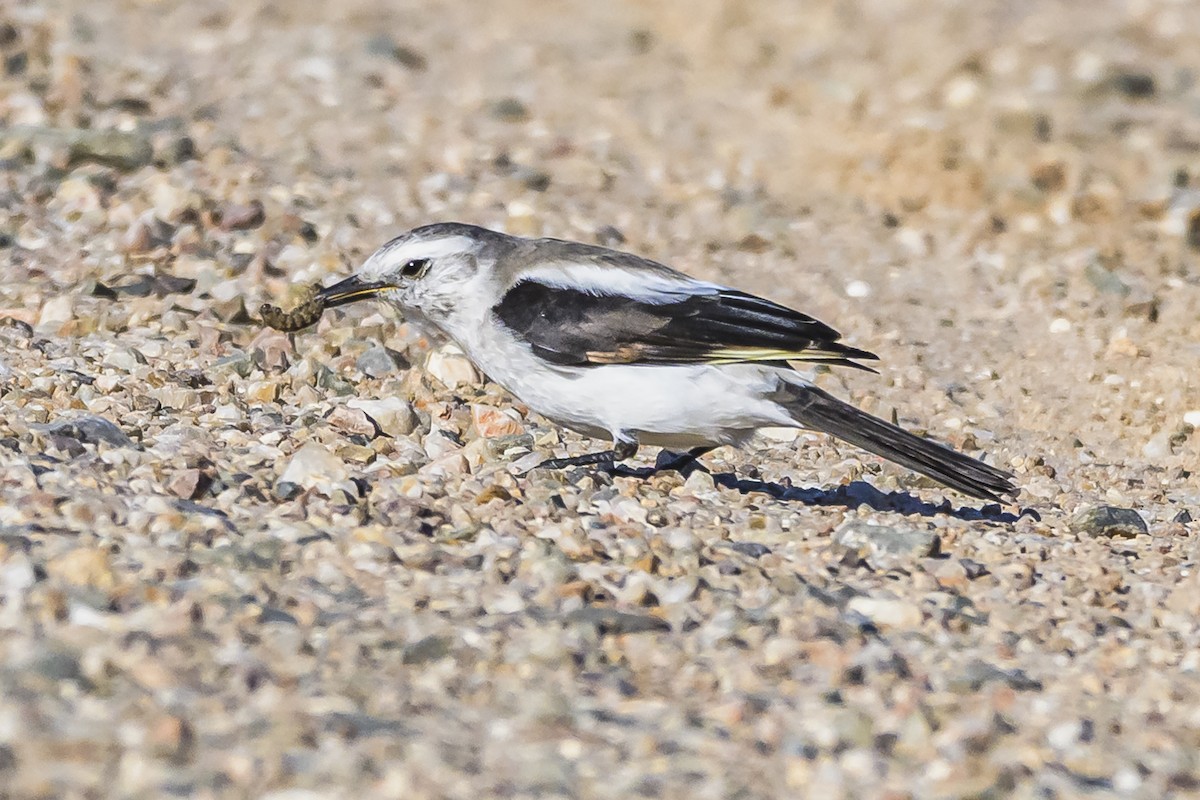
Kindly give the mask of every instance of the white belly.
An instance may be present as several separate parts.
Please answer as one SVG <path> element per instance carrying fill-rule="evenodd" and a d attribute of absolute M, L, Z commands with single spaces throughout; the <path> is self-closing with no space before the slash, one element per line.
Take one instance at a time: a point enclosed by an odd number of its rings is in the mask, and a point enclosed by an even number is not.
<path fill-rule="evenodd" d="M 794 424 L 779 405 L 767 398 L 780 384 L 780 370 L 752 365 L 681 365 L 677 366 L 605 365 L 590 367 L 552 367 L 537 360 L 527 348 L 513 340 L 503 341 L 490 336 L 460 343 L 469 356 L 494 381 L 502 386 L 535 411 L 559 424 L 595 438 L 634 440 L 643 444 L 679 449 L 708 445 L 743 443 L 758 427 Z"/>

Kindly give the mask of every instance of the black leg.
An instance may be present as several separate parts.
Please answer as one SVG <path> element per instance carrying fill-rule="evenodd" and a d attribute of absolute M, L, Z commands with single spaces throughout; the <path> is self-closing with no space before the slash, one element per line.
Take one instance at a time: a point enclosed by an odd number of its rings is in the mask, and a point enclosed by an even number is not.
<path fill-rule="evenodd" d="M 715 446 L 704 446 L 694 448 L 685 453 L 674 453 L 667 451 L 660 452 L 659 459 L 655 466 L 655 471 L 674 470 L 683 473 L 689 471 L 693 468 L 703 466 L 696 463 L 699 458 L 715 449 Z"/>
<path fill-rule="evenodd" d="M 546 460 L 537 465 L 534 469 L 549 469 L 556 470 L 579 466 L 588 466 L 600 464 L 614 464 L 614 452 L 610 450 L 600 452 L 583 454 L 574 457 L 554 458 Z"/>
<path fill-rule="evenodd" d="M 534 468 L 551 469 L 563 469 L 576 466 L 613 465 L 617 462 L 633 457 L 638 449 L 638 444 L 634 442 L 619 441 L 614 445 L 613 449 L 594 453 L 590 453 L 572 457 L 549 459 L 539 464 Z"/>

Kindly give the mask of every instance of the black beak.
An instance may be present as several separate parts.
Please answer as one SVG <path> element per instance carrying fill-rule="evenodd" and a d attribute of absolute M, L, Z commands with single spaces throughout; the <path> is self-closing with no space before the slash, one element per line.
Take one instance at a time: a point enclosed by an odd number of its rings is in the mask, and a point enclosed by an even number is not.
<path fill-rule="evenodd" d="M 390 283 L 380 282 L 366 282 L 354 275 L 333 285 L 319 290 L 315 299 L 326 308 L 330 308 L 346 304 L 377 295 L 381 292 L 394 287 Z"/>

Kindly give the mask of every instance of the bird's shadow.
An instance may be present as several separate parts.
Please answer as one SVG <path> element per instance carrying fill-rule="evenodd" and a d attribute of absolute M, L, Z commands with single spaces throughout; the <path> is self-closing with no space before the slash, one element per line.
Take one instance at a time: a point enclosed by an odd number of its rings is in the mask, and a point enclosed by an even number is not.
<path fill-rule="evenodd" d="M 724 487 L 734 489 L 744 494 L 755 492 L 767 494 L 779 500 L 800 502 L 812 506 L 832 506 L 850 509 L 866 506 L 877 511 L 932 517 L 940 514 L 967 521 L 984 521 L 1002 523 L 1014 523 L 1022 516 L 1038 516 L 1032 509 L 1022 509 L 1019 514 L 1004 511 L 1000 503 L 990 503 L 978 508 L 970 507 L 954 507 L 947 498 L 938 504 L 927 502 L 907 492 L 882 492 L 867 482 L 857 481 L 831 489 L 794 487 L 787 484 L 739 478 L 732 473 L 713 474 L 714 482 Z"/>
<path fill-rule="evenodd" d="M 710 473 L 716 485 L 735 490 L 743 494 L 756 493 L 766 494 L 778 500 L 799 502 L 811 506 L 828 506 L 852 509 L 865 506 L 877 511 L 929 517 L 944 515 L 966 521 L 984 521 L 996 523 L 1014 523 L 1024 516 L 1040 519 L 1036 511 L 1029 508 L 1023 508 L 1016 514 L 1004 510 L 1000 503 L 989 503 L 978 508 L 968 507 L 954 507 L 947 498 L 938 504 L 927 502 L 907 492 L 882 492 L 867 482 L 857 481 L 831 489 L 793 487 L 786 478 L 784 483 L 742 478 L 733 473 Z M 612 474 L 644 478 L 661 471 L 662 466 L 640 468 L 617 467 Z M 696 469 L 704 469 L 703 465 L 690 465 L 680 471 L 686 476 Z"/>

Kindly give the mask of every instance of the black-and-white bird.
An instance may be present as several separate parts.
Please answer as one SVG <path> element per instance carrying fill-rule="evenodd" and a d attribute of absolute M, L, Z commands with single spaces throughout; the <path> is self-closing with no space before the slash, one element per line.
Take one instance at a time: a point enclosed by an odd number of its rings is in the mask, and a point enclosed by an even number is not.
<path fill-rule="evenodd" d="M 611 441 L 612 450 L 545 462 L 546 467 L 610 463 L 632 457 L 640 444 L 658 446 L 693 459 L 720 445 L 741 445 L 762 427 L 789 426 L 827 433 L 978 498 L 994 500 L 1016 491 L 1009 474 L 862 412 L 817 387 L 791 364 L 815 363 L 871 369 L 859 363 L 877 356 L 839 342 L 840 333 L 814 318 L 753 295 L 692 278 L 662 264 L 635 255 L 572 241 L 521 238 L 457 222 L 419 227 L 388 242 L 371 255 L 355 275 L 320 291 L 317 297 L 327 308 L 369 297 L 380 297 L 401 311 L 404 316 L 453 340 L 482 371 L 536 412 L 561 425 L 591 437 Z"/>

